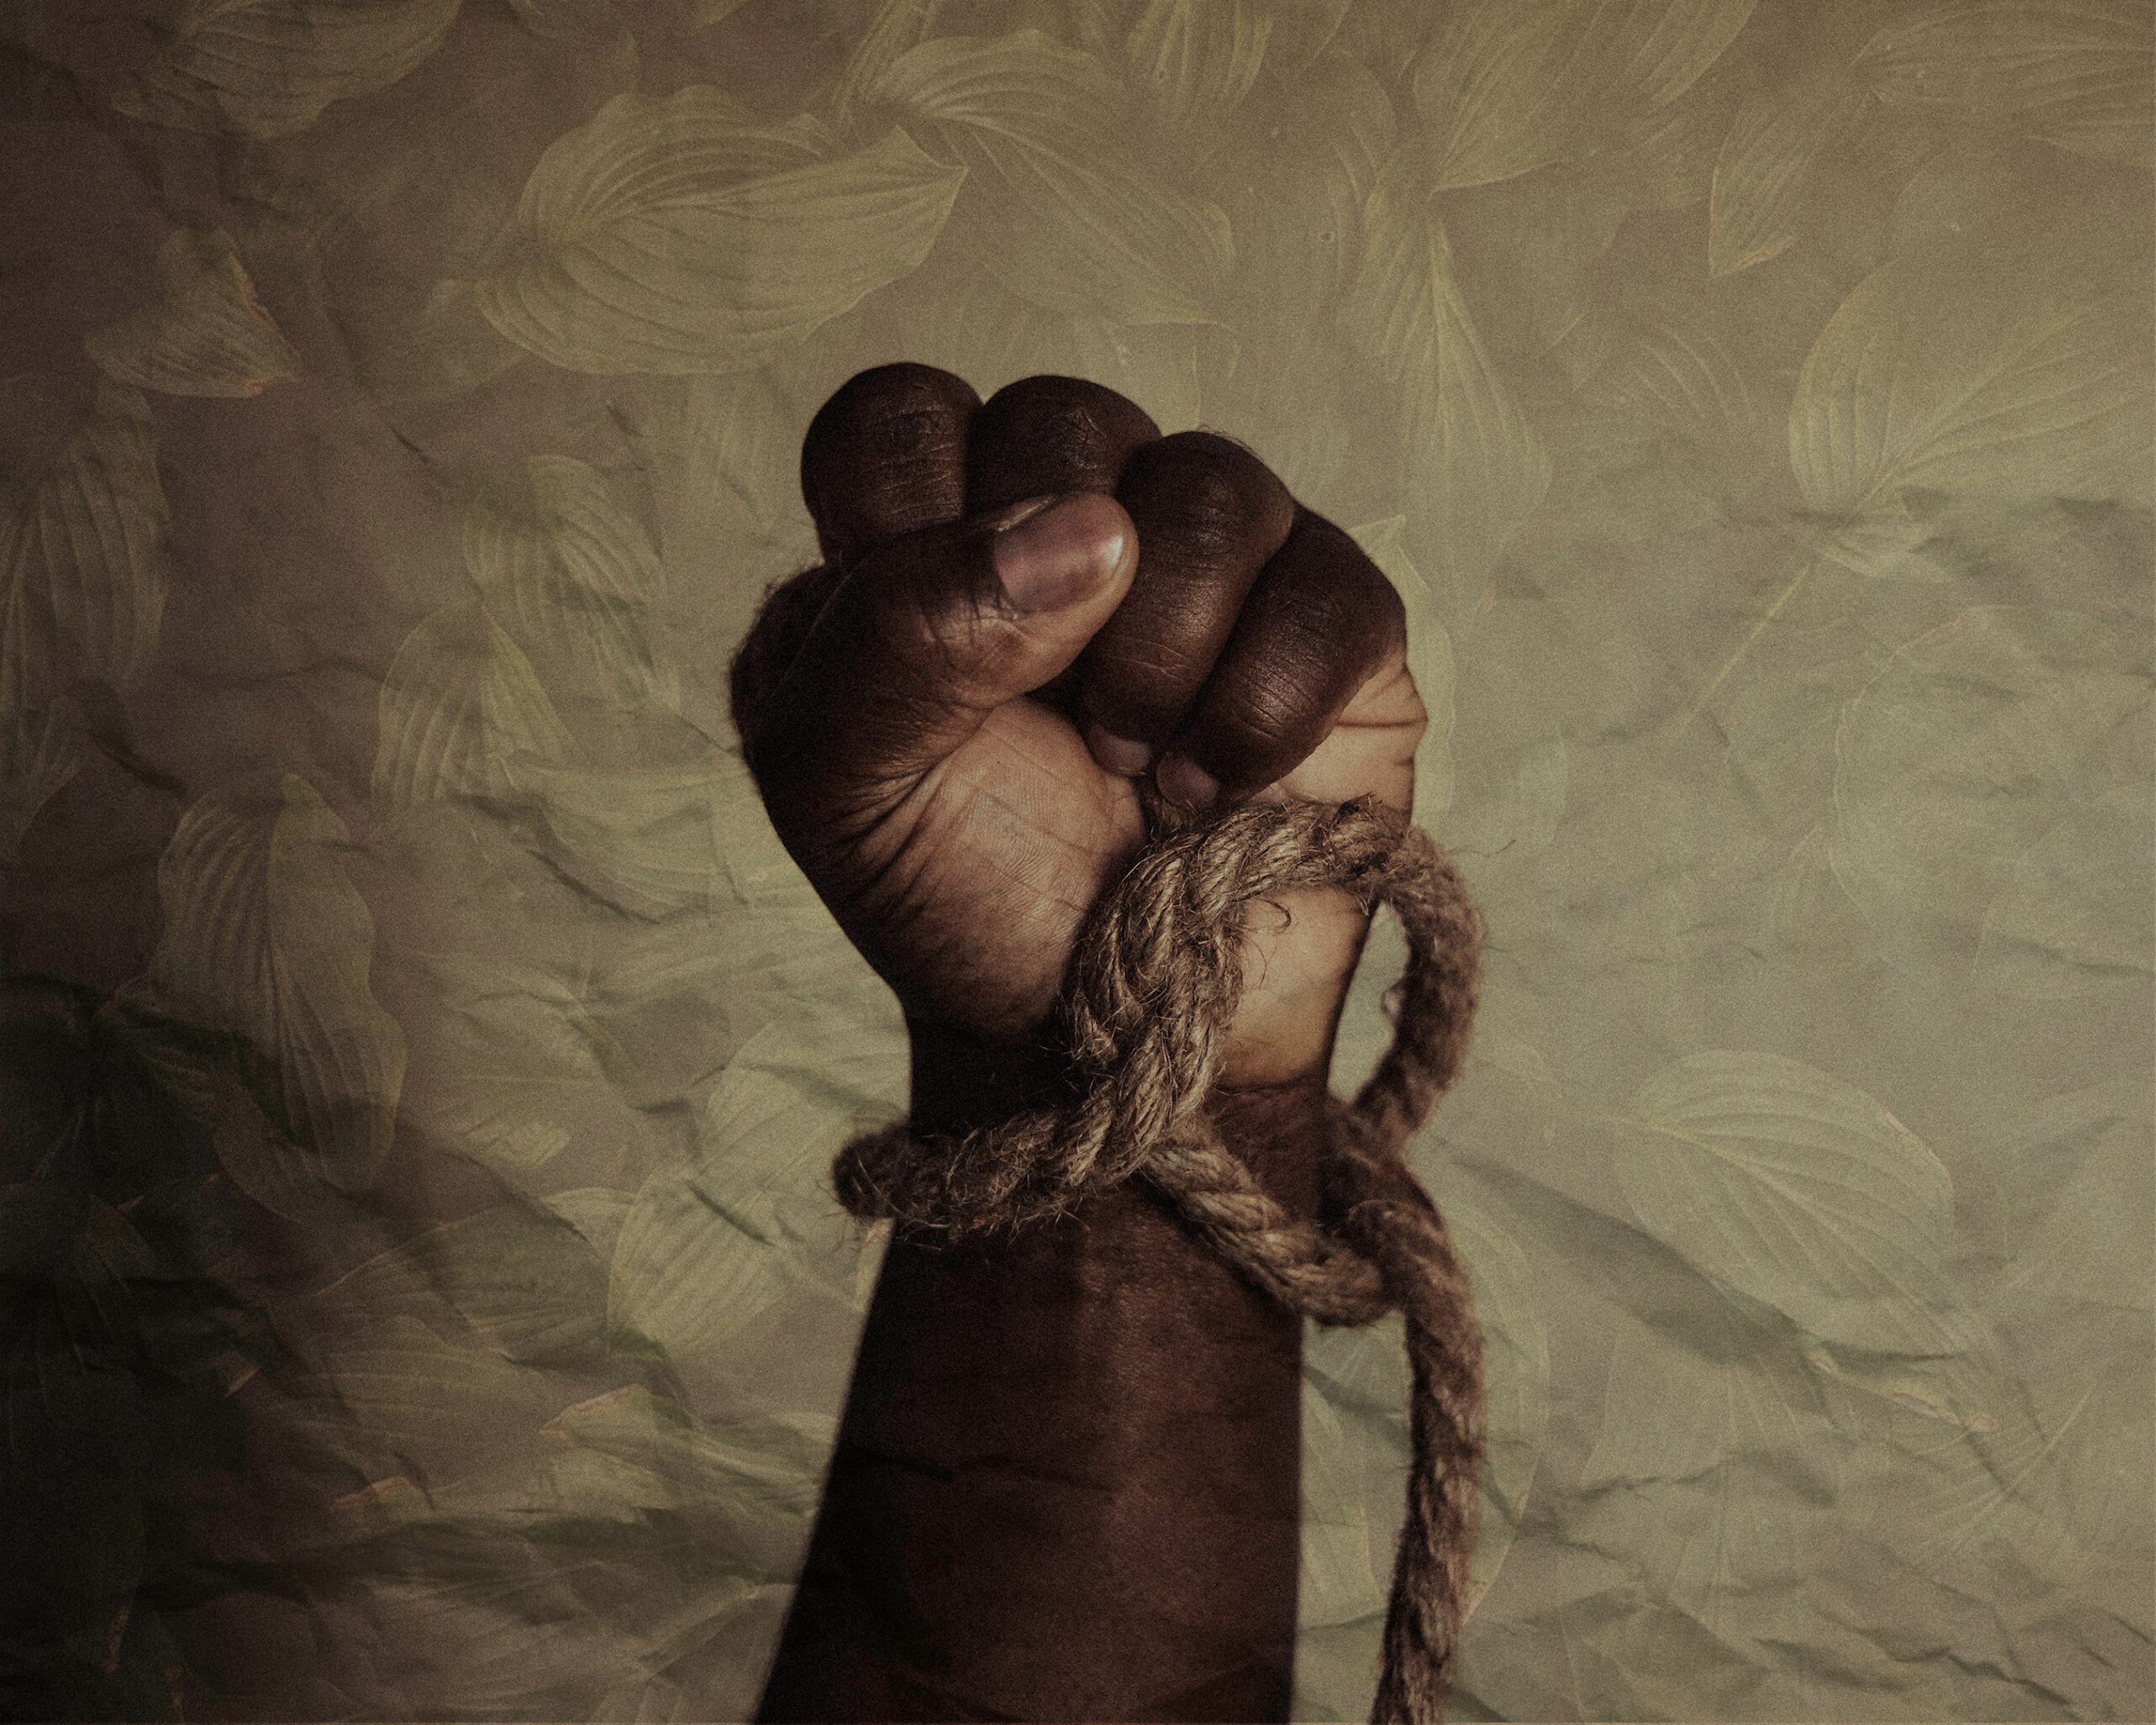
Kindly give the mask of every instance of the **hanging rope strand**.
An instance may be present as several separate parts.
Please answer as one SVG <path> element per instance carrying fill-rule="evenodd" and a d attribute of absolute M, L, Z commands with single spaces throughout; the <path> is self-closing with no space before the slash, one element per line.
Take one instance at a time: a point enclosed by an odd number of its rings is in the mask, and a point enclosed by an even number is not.
<path fill-rule="evenodd" d="M 1411 1369 L 1412 1468 L 1388 1609 L 1373 1725 L 1417 1725 L 1443 1717 L 1464 1618 L 1485 1438 L 1482 1341 L 1469 1285 L 1441 1214 L 1406 1164 L 1406 1146 L 1460 1070 L 1476 1002 L 1482 924 L 1451 863 L 1421 829 L 1377 804 L 1251 805 L 1210 822 L 1194 822 L 1149 796 L 1147 847 L 1091 913 L 1073 953 L 1062 1028 L 1089 1086 L 1069 1110 L 1032 1113 L 958 1138 L 916 1140 L 902 1122 L 854 1140 L 839 1154 L 834 1184 L 850 1213 L 950 1236 L 1006 1231 L 1070 1210 L 1082 1198 L 1142 1174 L 1212 1250 L 1274 1299 L 1321 1324 L 1360 1326 L 1400 1310 Z M 1239 959 L 1250 906 L 1292 888 L 1330 885 L 1395 911 L 1409 944 L 1391 1046 L 1351 1104 L 1332 1099 L 1321 1158 L 1321 1225 L 1299 1220 L 1264 1191 L 1203 1113 L 1242 987 Z"/>

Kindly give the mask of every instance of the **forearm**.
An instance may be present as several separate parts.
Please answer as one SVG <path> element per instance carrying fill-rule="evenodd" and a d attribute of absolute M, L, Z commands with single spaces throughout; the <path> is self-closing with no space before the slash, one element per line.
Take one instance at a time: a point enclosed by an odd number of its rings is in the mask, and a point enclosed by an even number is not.
<path fill-rule="evenodd" d="M 993 1244 L 953 1247 L 894 1240 L 872 1305 L 810 1556 L 759 1714 L 762 1718 L 1281 1719 L 1288 1711 L 1299 1554 L 1299 1322 L 1205 1252 L 1141 1182 L 1086 1202 L 1075 1215 Z M 1230 1143 L 1277 1199 L 1302 1216 L 1315 1208 L 1321 1087 L 1314 1081 L 1214 1097 L 1208 1104 Z M 922 1131 L 959 1129 L 1066 1093 L 1054 1071 L 917 1033 L 912 1119 Z"/>

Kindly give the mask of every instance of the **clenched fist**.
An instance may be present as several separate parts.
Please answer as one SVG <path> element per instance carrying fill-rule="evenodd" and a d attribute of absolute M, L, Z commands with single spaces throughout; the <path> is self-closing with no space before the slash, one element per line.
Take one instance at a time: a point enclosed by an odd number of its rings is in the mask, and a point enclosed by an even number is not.
<path fill-rule="evenodd" d="M 917 1044 L 998 1050 L 1034 1041 L 1049 1021 L 1082 918 L 1141 842 L 1140 777 L 1174 803 L 1198 808 L 1257 797 L 1337 802 L 1366 794 L 1406 809 L 1426 715 L 1406 666 L 1404 609 L 1385 578 L 1341 529 L 1299 505 L 1262 462 L 1239 444 L 1202 430 L 1163 436 L 1144 412 L 1115 392 L 1070 377 L 1028 377 L 983 401 L 958 377 L 926 366 L 894 364 L 856 376 L 818 412 L 803 443 L 802 482 L 826 561 L 775 593 L 734 665 L 734 718 L 775 828 L 847 933 L 899 996 Z M 1225 1047 L 1221 1080 L 1230 1087 L 1270 1085 L 1321 1072 L 1368 920 L 1342 893 L 1307 892 L 1251 936 L 1244 1001 Z"/>

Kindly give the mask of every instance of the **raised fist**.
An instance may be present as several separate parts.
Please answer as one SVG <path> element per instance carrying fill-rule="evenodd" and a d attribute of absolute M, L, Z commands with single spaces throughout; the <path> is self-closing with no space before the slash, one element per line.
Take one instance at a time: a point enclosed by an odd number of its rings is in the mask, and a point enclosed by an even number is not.
<path fill-rule="evenodd" d="M 802 483 L 826 562 L 777 590 L 735 662 L 734 716 L 778 834 L 852 940 L 899 995 L 915 1037 L 1002 1049 L 1036 1039 L 1051 1013 L 1082 917 L 1142 839 L 1138 778 L 1150 773 L 1169 801 L 1197 808 L 1257 798 L 1338 801 L 1368 794 L 1405 809 L 1426 716 L 1406 665 L 1404 608 L 1385 578 L 1341 529 L 1300 506 L 1258 457 L 1230 439 L 1198 430 L 1163 436 L 1142 409 L 1113 391 L 1070 377 L 1031 377 L 982 401 L 955 375 L 902 363 L 857 375 L 819 410 L 803 441 Z M 1342 893 L 1296 894 L 1249 941 L 1245 998 L 1224 1049 L 1223 1084 L 1251 1087 L 1321 1074 L 1368 920 Z"/>

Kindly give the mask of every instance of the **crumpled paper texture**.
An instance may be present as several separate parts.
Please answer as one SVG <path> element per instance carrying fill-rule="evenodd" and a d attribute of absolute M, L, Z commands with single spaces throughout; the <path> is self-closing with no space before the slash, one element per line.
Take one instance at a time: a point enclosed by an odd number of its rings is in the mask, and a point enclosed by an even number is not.
<path fill-rule="evenodd" d="M 1768 1720 L 2147 1717 L 2156 1706 L 2151 1102 L 2151 7 L 2137 0 L 11 0 L 0 8 L 0 856 L 5 862 L 0 1279 L 0 1696 L 13 1717 L 693 1720 L 750 1708 L 803 1548 L 879 1246 L 839 1215 L 825 1172 L 848 1131 L 904 1106 L 901 1026 L 768 831 L 725 719 L 724 665 L 765 586 L 814 557 L 792 464 L 809 413 L 854 371 L 905 357 L 995 387 L 1043 370 L 1096 377 L 1175 427 L 1230 431 L 1363 542 L 1406 596 L 1431 729 L 1417 803 L 1489 915 L 1488 990 L 1469 1071 L 1416 1152 L 1470 1260 L 1489 1338 L 1493 1434 L 1457 1717 Z M 1397 1326 L 1310 1338 L 1299 1717 L 1352 1719 L 1368 1706 L 1406 1449 Z M 1342 1085 L 1375 1059 L 1397 947 L 1380 930 L 1343 1033 Z"/>

